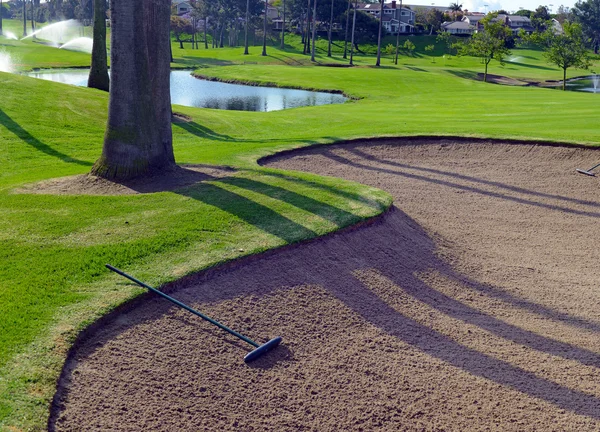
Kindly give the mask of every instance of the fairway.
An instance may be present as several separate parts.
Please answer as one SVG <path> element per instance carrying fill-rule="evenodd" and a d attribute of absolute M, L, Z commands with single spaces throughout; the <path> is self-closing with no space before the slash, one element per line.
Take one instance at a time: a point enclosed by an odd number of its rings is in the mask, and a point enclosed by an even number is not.
<path fill-rule="evenodd" d="M 281 333 L 285 344 L 248 366 L 241 362 L 248 346 L 159 298 L 151 298 L 107 319 L 103 326 L 83 339 L 66 365 L 50 425 L 57 430 L 110 430 L 126 423 L 133 430 L 391 430 L 597 430 L 600 426 L 600 386 L 594 378 L 600 359 L 597 276 L 598 248 L 581 248 L 596 233 L 600 209 L 597 179 L 577 174 L 573 168 L 600 156 L 600 151 L 559 147 L 452 140 L 417 139 L 351 143 L 296 152 L 267 162 L 268 166 L 341 177 L 384 189 L 394 196 L 396 206 L 369 224 L 252 260 L 169 287 L 171 294 L 262 341 Z"/>
<path fill-rule="evenodd" d="M 338 45 L 331 60 L 324 55 L 324 41 L 320 41 L 316 65 L 298 51 L 299 38 L 290 38 L 286 51 L 269 46 L 269 56 L 261 57 L 259 47 L 251 47 L 251 56 L 243 56 L 241 48 L 181 50 L 173 43 L 174 68 L 194 68 L 197 75 L 220 80 L 342 92 L 352 99 L 346 104 L 300 108 L 264 113 L 173 107 L 186 121 L 172 124 L 176 162 L 209 172 L 211 178 L 150 193 L 77 193 L 57 190 L 52 193 L 30 193 L 42 183 L 88 173 L 101 152 L 107 116 L 108 94 L 0 72 L 0 256 L 5 264 L 0 267 L 0 401 L 0 428 L 41 430 L 45 427 L 56 384 L 69 350 L 81 331 L 99 318 L 140 295 L 143 291 L 106 272 L 103 264 L 110 263 L 157 287 L 240 258 L 316 238 L 379 216 L 392 206 L 392 190 L 337 172 L 304 173 L 257 165 L 261 157 L 305 146 L 379 137 L 475 137 L 600 146 L 598 95 L 529 87 L 513 87 L 482 83 L 473 78 L 483 69 L 477 58 L 442 57 L 442 46 L 436 46 L 434 61 L 418 47 L 414 56 L 403 55 L 397 68 L 388 56 L 377 69 L 371 56 L 359 55 L 355 69 L 326 66 L 345 63 Z M 0 38 L 0 51 L 10 54 L 17 71 L 35 68 L 89 66 L 89 55 L 61 50 L 29 40 L 17 41 Z M 543 62 L 540 51 L 515 49 L 513 62 L 491 64 L 490 73 L 521 79 L 542 80 L 561 78 L 561 71 Z M 596 179 L 591 178 L 579 188 L 559 193 L 565 197 L 595 191 Z M 596 156 L 578 160 L 585 169 L 594 164 Z M 5 29 L 18 31 L 18 22 L 4 20 Z M 395 205 L 405 213 L 404 197 L 395 197 Z M 430 236 L 432 227 L 417 221 Z"/>

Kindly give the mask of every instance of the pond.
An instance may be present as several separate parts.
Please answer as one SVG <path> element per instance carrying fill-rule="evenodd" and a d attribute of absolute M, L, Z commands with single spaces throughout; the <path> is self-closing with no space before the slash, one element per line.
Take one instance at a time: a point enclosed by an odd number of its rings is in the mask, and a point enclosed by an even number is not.
<path fill-rule="evenodd" d="M 343 103 L 348 99 L 342 95 L 330 93 L 268 87 L 262 87 L 223 83 L 198 79 L 192 76 L 190 71 L 171 71 L 171 96 L 173 104 L 195 107 L 231 110 L 258 111 L 265 112 L 307 106 Z M 48 70 L 25 73 L 27 76 L 79 86 L 86 86 L 89 70 L 83 69 L 71 69 L 67 70 Z"/>
<path fill-rule="evenodd" d="M 566 81 L 566 90 L 577 91 L 589 92 L 594 93 L 600 93 L 600 86 L 599 82 L 600 80 L 600 76 L 596 75 L 591 75 L 593 76 L 572 79 Z M 562 86 L 557 87 L 562 89 Z"/>

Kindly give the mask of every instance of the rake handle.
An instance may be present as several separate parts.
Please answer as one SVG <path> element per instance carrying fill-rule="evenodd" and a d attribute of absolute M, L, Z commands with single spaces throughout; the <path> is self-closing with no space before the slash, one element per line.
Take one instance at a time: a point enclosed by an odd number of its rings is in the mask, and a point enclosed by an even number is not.
<path fill-rule="evenodd" d="M 257 348 L 262 346 L 252 340 L 211 318 L 192 308 L 172 297 L 148 285 L 143 282 L 108 264 L 106 264 L 106 268 L 126 278 L 173 303 L 199 317 L 207 321 Z"/>

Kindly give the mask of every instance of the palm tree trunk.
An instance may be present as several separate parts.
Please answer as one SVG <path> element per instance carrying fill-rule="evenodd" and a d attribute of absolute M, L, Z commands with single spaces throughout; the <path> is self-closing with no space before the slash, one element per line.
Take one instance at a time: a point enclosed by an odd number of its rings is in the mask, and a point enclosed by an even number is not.
<path fill-rule="evenodd" d="M 26 37 L 27 35 L 27 25 L 26 6 L 26 0 L 23 0 L 23 6 L 22 10 L 23 16 L 23 37 Z"/>
<path fill-rule="evenodd" d="M 358 2 L 359 1 L 355 0 L 353 16 L 352 30 L 351 39 L 350 61 L 349 63 L 352 67 L 353 63 L 354 41 L 355 33 L 356 13 L 357 6 Z"/>
<path fill-rule="evenodd" d="M 380 15 L 379 19 L 378 38 L 377 55 L 376 66 L 380 66 L 381 52 L 381 42 L 382 30 L 382 26 L 384 11 L 384 0 L 380 0 Z"/>
<path fill-rule="evenodd" d="M 566 89 L 566 74 L 567 68 L 563 68 L 563 81 L 562 90 L 565 91 Z"/>
<path fill-rule="evenodd" d="M 268 4 L 268 0 L 265 0 L 264 22 L 263 29 L 263 45 L 262 56 L 267 56 L 266 46 L 267 28 L 267 24 Z"/>
<path fill-rule="evenodd" d="M 35 33 L 36 30 L 35 25 L 35 9 L 34 0 L 30 0 L 31 8 L 31 23 L 32 33 Z M 36 38 L 36 36 L 33 37 Z"/>
<path fill-rule="evenodd" d="M 112 77 L 107 127 L 102 154 L 92 169 L 92 173 L 110 179 L 122 180 L 151 174 L 175 167 L 175 163 L 172 144 L 170 82 L 170 67 L 168 56 L 170 37 L 169 32 L 171 0 L 141 0 L 136 2 L 126 1 L 112 1 L 110 6 L 111 12 L 111 65 Z"/>
<path fill-rule="evenodd" d="M 311 0 L 307 0 L 307 4 L 306 23 L 306 31 L 304 50 L 304 54 L 308 54 L 310 50 L 310 35 L 309 37 L 310 29 L 310 10 Z"/>
<path fill-rule="evenodd" d="M 314 1 L 313 8 L 313 14 L 312 21 L 313 25 L 312 32 L 312 41 L 311 60 L 313 62 L 315 62 L 315 50 L 316 30 L 316 14 L 317 0 L 312 0 Z"/>
<path fill-rule="evenodd" d="M 2 16 L 3 6 L 3 2 L 4 1 L 0 0 L 0 36 L 4 35 L 3 34 Z"/>
<path fill-rule="evenodd" d="M 282 24 L 281 41 L 281 49 L 284 50 L 285 46 L 285 38 L 286 18 L 286 4 L 285 0 L 283 0 L 283 20 Z"/>
<path fill-rule="evenodd" d="M 334 4 L 334 0 L 332 0 L 331 3 L 331 10 L 328 37 L 328 52 L 327 56 L 330 57 L 332 56 L 331 52 L 332 38 L 332 28 L 333 22 Z"/>
<path fill-rule="evenodd" d="M 244 51 L 244 55 L 248 55 L 249 54 L 248 43 L 248 36 L 249 16 L 250 0 L 247 0 L 246 5 L 245 26 L 245 41 L 244 43 L 245 47 Z"/>
<path fill-rule="evenodd" d="M 347 0 L 348 2 L 346 14 L 345 36 L 344 43 L 344 51 L 343 58 L 346 59 L 347 57 L 347 50 L 348 36 L 349 18 L 349 14 L 351 2 L 350 0 Z"/>
<path fill-rule="evenodd" d="M 207 29 L 208 19 L 207 15 L 204 19 L 204 37 L 205 49 L 208 49 L 207 34 Z"/>
<path fill-rule="evenodd" d="M 105 91 L 109 91 L 109 78 L 107 62 L 106 33 L 106 4 L 105 0 L 94 0 L 93 42 L 90 73 L 88 79 L 88 87 Z"/>

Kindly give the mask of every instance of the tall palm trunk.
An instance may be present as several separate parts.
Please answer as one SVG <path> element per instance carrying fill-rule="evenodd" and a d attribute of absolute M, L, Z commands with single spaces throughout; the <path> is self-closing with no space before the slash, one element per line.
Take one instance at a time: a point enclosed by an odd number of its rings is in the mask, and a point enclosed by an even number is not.
<path fill-rule="evenodd" d="M 378 34 L 378 38 L 377 55 L 376 66 L 380 66 L 381 56 L 381 44 L 382 30 L 382 26 L 384 11 L 384 0 L 380 0 L 380 14 L 379 21 Z"/>
<path fill-rule="evenodd" d="M 27 23 L 26 4 L 26 0 L 23 0 L 23 5 L 22 9 L 23 17 L 23 37 L 26 37 L 27 35 Z"/>
<path fill-rule="evenodd" d="M 398 20 L 398 25 L 396 43 L 395 61 L 394 62 L 396 66 L 398 63 L 399 46 L 400 34 L 400 29 L 402 21 L 401 17 L 402 15 L 402 0 L 400 0 L 400 7 L 399 11 L 400 17 Z"/>
<path fill-rule="evenodd" d="M 286 4 L 285 0 L 283 0 L 283 20 L 282 24 L 281 41 L 281 49 L 284 50 L 285 46 L 285 38 L 286 18 Z"/>
<path fill-rule="evenodd" d="M 262 56 L 267 56 L 266 46 L 267 28 L 267 24 L 268 4 L 268 0 L 265 0 L 264 22 L 263 29 L 263 45 Z"/>
<path fill-rule="evenodd" d="M 109 91 L 109 78 L 107 62 L 106 35 L 106 4 L 105 0 L 94 0 L 93 44 L 92 50 L 90 74 L 88 80 L 88 87 L 106 91 Z"/>
<path fill-rule="evenodd" d="M 245 43 L 244 55 L 248 55 L 249 54 L 248 45 L 248 34 L 249 18 L 250 0 L 247 0 L 246 5 L 245 27 Z"/>
<path fill-rule="evenodd" d="M 307 4 L 306 23 L 306 30 L 305 35 L 306 33 L 304 49 L 304 54 L 308 54 L 310 51 L 310 35 L 309 37 L 310 31 L 310 10 L 311 0 L 307 0 Z"/>
<path fill-rule="evenodd" d="M 347 57 L 347 48 L 348 38 L 349 18 L 349 14 L 350 10 L 351 0 L 346 0 L 348 1 L 346 15 L 345 35 L 344 44 L 344 51 L 343 58 L 346 59 Z"/>
<path fill-rule="evenodd" d="M 208 19 L 207 15 L 204 19 L 204 37 L 205 49 L 208 49 L 207 34 L 207 27 Z"/>
<path fill-rule="evenodd" d="M 334 4 L 334 0 L 332 0 L 331 3 L 331 8 L 330 19 L 328 37 L 328 52 L 327 56 L 330 57 L 332 56 L 331 52 L 332 38 L 332 28 L 333 22 Z"/>
<path fill-rule="evenodd" d="M 34 0 L 30 0 L 31 8 L 31 25 L 32 33 L 35 33 L 36 29 L 35 24 L 35 7 Z M 36 38 L 35 34 L 33 37 Z"/>
<path fill-rule="evenodd" d="M 356 15 L 356 11 L 358 3 L 357 0 L 355 0 L 353 15 L 352 31 L 351 36 L 351 42 L 350 59 L 349 63 L 352 67 L 353 63 L 354 41 L 355 33 Z"/>
<path fill-rule="evenodd" d="M 316 32 L 316 14 L 317 0 L 312 0 L 314 1 L 313 8 L 313 14 L 312 21 L 313 25 L 312 30 L 312 41 L 311 60 L 313 62 L 315 62 L 315 52 Z"/>
<path fill-rule="evenodd" d="M 0 36 L 4 35 L 3 34 L 2 16 L 3 6 L 3 2 L 4 1 L 0 0 Z"/>
<path fill-rule="evenodd" d="M 111 1 L 111 66 L 112 76 L 107 127 L 102 154 L 92 169 L 92 173 L 106 178 L 122 180 L 155 173 L 175 166 L 172 142 L 171 117 L 169 46 L 170 0 L 141 0 L 137 1 Z"/>

